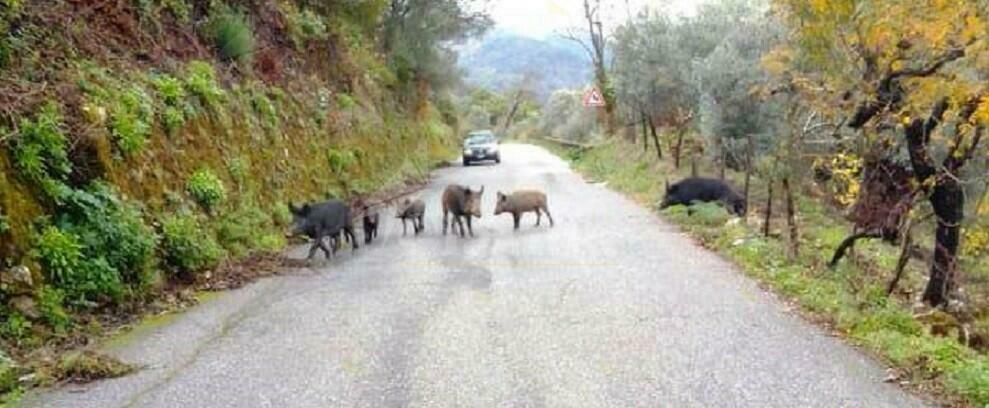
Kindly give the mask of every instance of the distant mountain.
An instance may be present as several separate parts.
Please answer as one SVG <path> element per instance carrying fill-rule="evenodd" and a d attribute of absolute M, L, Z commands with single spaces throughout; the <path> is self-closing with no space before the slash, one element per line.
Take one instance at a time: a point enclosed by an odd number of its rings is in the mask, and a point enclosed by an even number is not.
<path fill-rule="evenodd" d="M 531 86 L 541 100 L 545 100 L 555 90 L 563 88 L 577 88 L 589 83 L 591 76 L 590 61 L 581 46 L 571 41 L 556 37 L 539 40 L 502 31 L 495 31 L 479 41 L 464 46 L 460 51 L 459 65 L 467 74 L 468 83 L 497 91 L 502 91 L 513 87 L 528 76 Z"/>

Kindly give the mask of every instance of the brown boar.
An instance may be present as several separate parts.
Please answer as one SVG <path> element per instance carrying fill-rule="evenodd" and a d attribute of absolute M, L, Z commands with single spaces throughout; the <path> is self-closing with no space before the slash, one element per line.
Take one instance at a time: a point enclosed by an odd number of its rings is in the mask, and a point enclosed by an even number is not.
<path fill-rule="evenodd" d="M 526 212 L 535 212 L 537 216 L 536 226 L 540 225 L 542 212 L 546 214 L 550 222 L 551 227 L 555 224 L 547 206 L 547 198 L 546 194 L 540 191 L 528 190 L 521 190 L 508 195 L 498 192 L 496 206 L 494 215 L 499 215 L 503 213 L 511 213 L 513 217 L 515 230 L 519 229 L 522 214 Z"/>
<path fill-rule="evenodd" d="M 448 216 L 451 212 L 453 216 L 452 222 L 459 226 L 461 238 L 465 236 L 464 229 L 464 219 L 466 219 L 467 229 L 468 233 L 473 237 L 471 221 L 471 217 L 481 218 L 480 202 L 484 191 L 483 185 L 480 190 L 473 191 L 468 187 L 460 185 L 452 184 L 445 189 L 442 196 L 443 218 L 443 234 L 446 235 L 448 224 Z"/>

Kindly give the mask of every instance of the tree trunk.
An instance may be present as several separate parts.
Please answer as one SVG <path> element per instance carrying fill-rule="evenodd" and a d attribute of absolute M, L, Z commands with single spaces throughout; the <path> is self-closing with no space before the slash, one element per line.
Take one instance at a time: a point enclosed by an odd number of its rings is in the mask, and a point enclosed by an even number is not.
<path fill-rule="evenodd" d="M 699 173 L 698 164 L 698 154 L 692 152 L 691 157 L 691 176 L 694 177 L 698 177 Z"/>
<path fill-rule="evenodd" d="M 658 159 L 661 160 L 663 159 L 663 155 L 662 150 L 659 139 L 657 133 L 655 124 L 650 116 L 648 119 L 648 124 L 650 131 L 655 147 Z"/>
<path fill-rule="evenodd" d="M 648 151 L 648 130 L 647 117 L 646 113 L 642 110 L 641 115 L 642 135 L 643 149 L 644 153 Z"/>
<path fill-rule="evenodd" d="M 746 155 L 746 169 L 744 185 L 744 199 L 746 208 L 749 208 L 750 200 L 750 189 L 751 177 L 753 170 L 753 160 L 755 147 L 754 146 L 754 136 L 749 133 L 748 139 L 748 143 Z"/>
<path fill-rule="evenodd" d="M 931 134 L 940 123 L 949 106 L 948 100 L 944 99 L 935 105 L 929 118 L 913 120 L 905 130 L 911 165 L 916 179 L 922 186 L 933 180 L 934 186 L 928 199 L 932 206 L 936 217 L 936 224 L 934 254 L 927 286 L 922 296 L 923 301 L 933 307 L 943 306 L 947 304 L 949 293 L 954 289 L 954 274 L 956 266 L 956 257 L 960 239 L 960 224 L 964 216 L 964 191 L 954 175 L 965 162 L 950 154 L 942 171 L 937 168 L 928 152 L 928 145 Z M 966 120 L 971 114 L 962 115 Z M 953 174 L 939 174 L 945 172 Z"/>
<path fill-rule="evenodd" d="M 922 298 L 928 305 L 937 306 L 946 304 L 948 295 L 954 288 L 955 284 L 954 277 L 957 265 L 957 252 L 959 247 L 961 223 L 964 216 L 964 193 L 960 184 L 952 177 L 940 177 L 929 200 L 934 208 L 937 224 L 936 228 L 934 257 L 928 283 Z"/>
<path fill-rule="evenodd" d="M 716 162 L 719 178 L 722 182 L 725 178 L 725 153 L 724 142 L 721 137 L 716 137 L 716 151 L 717 155 Z"/>
<path fill-rule="evenodd" d="M 675 169 L 680 169 L 680 165 L 681 161 L 682 153 L 683 140 L 685 131 L 679 128 L 677 130 L 677 135 L 676 144 L 674 150 L 674 163 Z"/>
<path fill-rule="evenodd" d="M 769 237 L 770 233 L 771 220 L 773 208 L 773 198 L 774 180 L 770 178 L 768 185 L 768 195 L 765 213 L 763 228 L 763 233 L 764 237 Z"/>
<path fill-rule="evenodd" d="M 912 247 L 912 226 L 913 228 L 912 218 L 907 213 L 904 225 L 901 229 L 901 251 L 893 277 L 887 285 L 887 296 L 890 296 L 896 288 L 911 257 Z"/>
<path fill-rule="evenodd" d="M 512 107 L 509 112 L 503 125 L 501 131 L 502 136 L 504 136 L 511 124 L 517 112 L 519 106 L 521 101 L 522 94 L 520 90 L 515 96 Z"/>
<path fill-rule="evenodd" d="M 722 150 L 718 160 L 719 164 L 719 177 L 721 181 L 725 180 L 726 174 L 726 162 L 725 157 L 724 150 Z"/>
<path fill-rule="evenodd" d="M 798 225 L 796 221 L 796 213 L 795 202 L 792 189 L 790 183 L 789 176 L 783 177 L 781 181 L 785 199 L 787 215 L 787 221 L 789 233 L 790 247 L 790 254 L 793 259 L 796 259 L 799 255 L 799 234 Z"/>

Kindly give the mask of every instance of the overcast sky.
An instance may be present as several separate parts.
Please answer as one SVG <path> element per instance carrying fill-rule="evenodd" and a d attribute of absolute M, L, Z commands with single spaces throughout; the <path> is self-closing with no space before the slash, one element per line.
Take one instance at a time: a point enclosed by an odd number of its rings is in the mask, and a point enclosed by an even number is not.
<path fill-rule="evenodd" d="M 583 9 L 583 0 L 491 0 L 486 7 L 496 23 L 496 28 L 538 38 L 562 31 L 569 27 L 582 23 Z M 633 14 L 644 7 L 649 7 L 655 10 L 665 10 L 673 14 L 691 14 L 700 0 L 602 0 L 603 15 L 607 26 L 613 26 L 625 20 L 629 13 Z"/>

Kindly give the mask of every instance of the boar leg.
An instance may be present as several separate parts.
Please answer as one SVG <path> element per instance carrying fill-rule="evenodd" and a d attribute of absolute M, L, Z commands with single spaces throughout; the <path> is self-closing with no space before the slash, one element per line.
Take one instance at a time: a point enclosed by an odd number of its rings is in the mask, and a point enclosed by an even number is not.
<path fill-rule="evenodd" d="M 447 235 L 448 219 L 448 212 L 444 207 L 443 218 L 443 235 Z"/>
<path fill-rule="evenodd" d="M 417 234 L 424 230 L 424 218 L 422 214 L 417 217 L 418 221 L 418 225 L 415 232 Z M 413 223 L 415 224 L 417 219 L 413 219 Z"/>
<path fill-rule="evenodd" d="M 540 226 L 541 220 L 541 213 L 538 207 L 535 210 L 535 212 L 537 216 L 537 220 L 535 226 Z"/>
<path fill-rule="evenodd" d="M 475 236 L 474 235 L 472 231 L 472 223 L 471 218 L 473 218 L 469 215 L 467 216 L 466 217 L 466 222 L 468 231 L 471 237 Z"/>
<path fill-rule="evenodd" d="M 520 226 L 521 214 L 519 213 L 512 213 L 513 217 L 513 221 L 514 229 L 518 230 Z"/>
<path fill-rule="evenodd" d="M 355 237 L 353 230 L 353 226 L 349 225 L 344 227 L 343 234 L 348 237 L 349 237 L 349 239 L 352 244 L 352 250 L 357 250 L 359 247 L 358 243 Z"/>
<path fill-rule="evenodd" d="M 316 245 L 324 252 L 326 259 L 331 259 L 332 255 L 330 250 L 327 246 L 323 239 L 323 237 L 319 237 L 316 241 Z"/>
<path fill-rule="evenodd" d="M 542 210 L 542 212 L 544 212 L 549 220 L 551 228 L 552 227 L 554 226 L 554 222 L 552 217 L 547 207 L 543 207 Z"/>
<path fill-rule="evenodd" d="M 315 256 L 317 250 L 320 246 L 320 240 L 318 239 L 313 242 L 308 254 L 307 259 L 308 260 L 312 260 Z"/>

